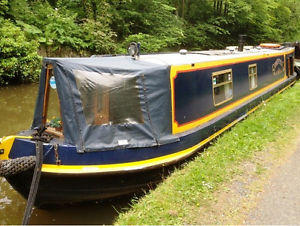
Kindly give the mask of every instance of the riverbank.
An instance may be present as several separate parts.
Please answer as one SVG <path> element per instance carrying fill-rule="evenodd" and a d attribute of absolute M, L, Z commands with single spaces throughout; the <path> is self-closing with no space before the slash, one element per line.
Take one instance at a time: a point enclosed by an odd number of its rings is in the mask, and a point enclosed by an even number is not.
<path fill-rule="evenodd" d="M 299 137 L 295 140 L 297 144 L 296 147 L 292 147 L 289 152 L 291 152 L 286 161 L 282 161 L 283 164 L 271 171 L 272 176 L 267 181 L 263 188 L 263 192 L 259 192 L 255 207 L 249 212 L 244 222 L 247 225 L 295 225 L 299 224 L 300 220 L 300 189 L 299 191 L 300 183 L 300 169 L 299 165 L 300 157 L 300 130 L 299 133 Z"/>
<path fill-rule="evenodd" d="M 120 214 L 115 224 L 167 224 L 242 224 L 247 213 L 253 208 L 258 192 L 262 190 L 264 185 L 276 167 L 277 167 L 290 156 L 294 149 L 296 139 L 300 134 L 300 86 L 298 81 L 294 86 L 283 93 L 275 96 L 258 110 L 216 140 L 202 153 L 182 169 L 176 171 L 153 191 L 137 201 L 134 200 L 131 209 Z"/>

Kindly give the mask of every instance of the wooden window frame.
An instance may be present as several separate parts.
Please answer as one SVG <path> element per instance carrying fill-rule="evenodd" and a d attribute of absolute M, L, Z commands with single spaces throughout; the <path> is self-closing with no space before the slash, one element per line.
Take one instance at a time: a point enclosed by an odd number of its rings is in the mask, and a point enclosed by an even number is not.
<path fill-rule="evenodd" d="M 212 82 L 213 96 L 213 100 L 214 106 L 218 106 L 223 104 L 233 99 L 233 76 L 232 69 L 228 69 L 224 70 L 215 72 L 212 73 Z M 225 100 L 218 103 L 216 103 L 215 96 L 215 88 L 223 86 L 227 85 L 225 84 L 232 84 L 232 94 L 230 98 L 225 99 Z M 223 74 L 228 74 L 229 72 L 231 76 L 231 80 L 229 81 L 222 82 L 217 84 L 214 84 L 214 77 L 216 77 Z"/>
<path fill-rule="evenodd" d="M 257 88 L 258 86 L 258 81 L 257 68 L 257 64 L 251 64 L 248 66 L 248 70 L 249 86 L 249 90 L 253 90 Z M 251 77 L 255 77 L 256 85 L 255 87 L 251 87 Z M 255 69 L 256 69 L 254 73 L 250 73 L 250 68 L 252 68 L 255 67 Z"/>

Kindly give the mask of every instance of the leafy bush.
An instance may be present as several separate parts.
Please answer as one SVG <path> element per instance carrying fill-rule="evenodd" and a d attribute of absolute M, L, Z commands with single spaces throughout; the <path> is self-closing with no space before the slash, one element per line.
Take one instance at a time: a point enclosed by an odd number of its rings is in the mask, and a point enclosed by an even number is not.
<path fill-rule="evenodd" d="M 131 41 L 141 42 L 141 50 L 144 52 L 155 52 L 176 46 L 181 45 L 182 41 L 184 37 L 183 32 L 183 21 L 173 13 L 177 10 L 166 1 L 168 0 L 151 0 L 147 1 L 137 0 L 132 0 L 125 3 L 111 3 L 119 11 L 113 11 L 115 21 L 112 21 L 112 27 L 119 35 L 118 37 L 122 42 L 120 51 L 124 52 Z"/>
<path fill-rule="evenodd" d="M 88 46 L 87 46 L 89 50 L 97 54 L 105 54 L 114 53 L 116 49 L 116 45 L 115 41 L 116 33 L 112 32 L 110 28 L 107 24 L 103 24 L 102 22 L 89 19 L 88 19 L 81 25 L 83 29 L 83 39 Z"/>
<path fill-rule="evenodd" d="M 138 34 L 136 34 L 128 36 L 122 44 L 120 50 L 119 48 L 119 52 L 126 53 L 127 48 L 131 42 L 140 42 L 141 44 L 141 52 L 143 53 L 147 53 L 156 52 L 168 46 L 166 40 L 160 38 L 152 35 L 140 33 Z"/>
<path fill-rule="evenodd" d="M 27 37 L 36 39 L 42 44 L 50 46 L 55 50 L 63 46 L 71 47 L 76 50 L 87 48 L 87 44 L 81 39 L 81 30 L 79 26 L 75 23 L 76 14 L 70 15 L 66 15 L 51 7 L 47 1 L 45 2 L 37 1 L 29 4 L 26 0 L 12 0 L 10 13 L 14 18 L 19 26 L 21 26 Z M 25 15 L 22 11 L 26 11 Z M 34 14 L 31 12 L 35 12 Z"/>
<path fill-rule="evenodd" d="M 0 16 L 6 15 L 5 14 L 8 10 L 8 0 L 0 0 Z"/>
<path fill-rule="evenodd" d="M 41 64 L 40 58 L 36 52 L 38 44 L 34 41 L 28 41 L 25 36 L 21 29 L 17 27 L 11 22 L 7 20 L 0 19 L 0 76 L 0 85 L 7 84 L 14 81 L 30 81 L 34 80 L 38 77 Z"/>
<path fill-rule="evenodd" d="M 49 17 L 51 18 L 51 21 L 44 27 L 45 43 L 55 49 L 59 48 L 63 46 L 67 46 L 77 50 L 83 49 L 87 47 L 87 44 L 81 39 L 80 34 L 80 27 L 75 24 L 74 22 L 74 18 L 70 17 L 64 17 L 56 12 L 55 10 Z"/>
<path fill-rule="evenodd" d="M 185 33 L 185 38 L 183 42 L 184 45 L 192 49 L 192 50 L 213 49 L 223 48 L 226 44 L 226 41 L 230 40 L 228 31 L 227 31 L 221 27 L 215 24 L 201 23 L 200 23 L 193 26 L 188 25 L 186 28 Z"/>
<path fill-rule="evenodd" d="M 10 4 L 11 8 L 10 13 L 17 23 L 22 29 L 28 38 L 35 39 L 42 45 L 47 47 L 47 55 L 60 54 L 62 50 L 69 48 L 76 51 L 79 56 L 84 51 L 101 54 L 114 52 L 116 47 L 114 40 L 116 34 L 112 32 L 109 25 L 108 12 L 104 17 L 100 12 L 106 9 L 107 5 L 101 6 L 101 2 L 97 3 L 97 13 L 94 18 L 90 9 L 90 5 L 86 10 L 86 18 L 82 18 L 84 15 L 82 1 L 58 1 L 57 3 L 59 8 L 54 8 L 46 1 L 39 1 L 11 0 Z M 26 12 L 25 15 L 22 11 Z M 89 2 L 88 0 L 85 4 Z"/>

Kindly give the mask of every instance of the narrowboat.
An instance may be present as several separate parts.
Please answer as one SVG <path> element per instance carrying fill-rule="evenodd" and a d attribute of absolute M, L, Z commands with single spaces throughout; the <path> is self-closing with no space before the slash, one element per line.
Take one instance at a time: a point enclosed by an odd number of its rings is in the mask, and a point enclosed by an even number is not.
<path fill-rule="evenodd" d="M 87 58 L 45 58 L 43 62 L 34 116 L 31 128 L 16 135 L 3 137 L 0 141 L 0 172 L 15 189 L 26 198 L 30 189 L 36 158 L 37 140 L 42 143 L 42 159 L 41 176 L 35 202 L 37 206 L 47 204 L 77 202 L 102 199 L 134 192 L 143 188 L 158 179 L 156 175 L 164 168 L 188 158 L 204 145 L 248 115 L 274 94 L 280 92 L 295 83 L 296 79 L 294 64 L 295 47 L 272 44 L 263 44 L 259 46 L 234 46 L 221 50 L 195 51 L 182 50 L 177 53 L 147 54 L 138 54 L 139 44 L 131 43 L 128 55 L 104 56 L 95 56 Z M 59 107 L 53 116 L 52 98 L 56 98 Z"/>

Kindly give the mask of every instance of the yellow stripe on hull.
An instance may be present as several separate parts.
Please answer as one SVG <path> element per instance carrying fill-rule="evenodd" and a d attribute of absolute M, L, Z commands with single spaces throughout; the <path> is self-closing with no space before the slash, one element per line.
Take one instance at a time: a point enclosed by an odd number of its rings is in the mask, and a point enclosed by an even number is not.
<path fill-rule="evenodd" d="M 23 139 L 31 139 L 31 137 L 29 136 L 8 136 L 6 137 L 2 137 L 1 141 L 0 142 L 0 149 L 3 149 L 4 151 L 4 153 L 0 155 L 0 160 L 8 160 L 9 158 L 9 154 L 13 144 L 16 138 Z"/>
<path fill-rule="evenodd" d="M 178 161 L 186 158 L 192 154 L 204 145 L 229 128 L 235 124 L 240 120 L 236 120 L 231 123 L 211 136 L 194 146 L 179 152 L 172 154 L 168 155 L 147 160 L 140 161 L 134 162 L 117 164 L 97 165 L 59 165 L 43 164 L 42 169 L 43 172 L 54 173 L 81 174 L 88 173 L 102 173 L 115 172 L 136 170 L 149 168 L 157 166 L 166 165 L 175 161 Z"/>
<path fill-rule="evenodd" d="M 76 174 L 99 173 L 108 173 L 119 172 L 134 171 L 143 169 L 152 168 L 168 165 L 176 161 L 182 160 L 188 157 L 194 153 L 199 149 L 225 131 L 233 126 L 241 120 L 253 112 L 263 104 L 263 102 L 247 112 L 244 116 L 235 120 L 229 124 L 206 139 L 202 141 L 196 145 L 187 149 L 172 154 L 147 160 L 133 162 L 127 163 L 116 164 L 98 165 L 59 165 L 43 164 L 42 171 L 48 173 L 71 174 Z M 282 92 L 296 82 L 294 81 L 284 88 L 277 92 L 277 94 Z M 273 96 L 264 101 L 266 102 L 269 101 Z"/>

